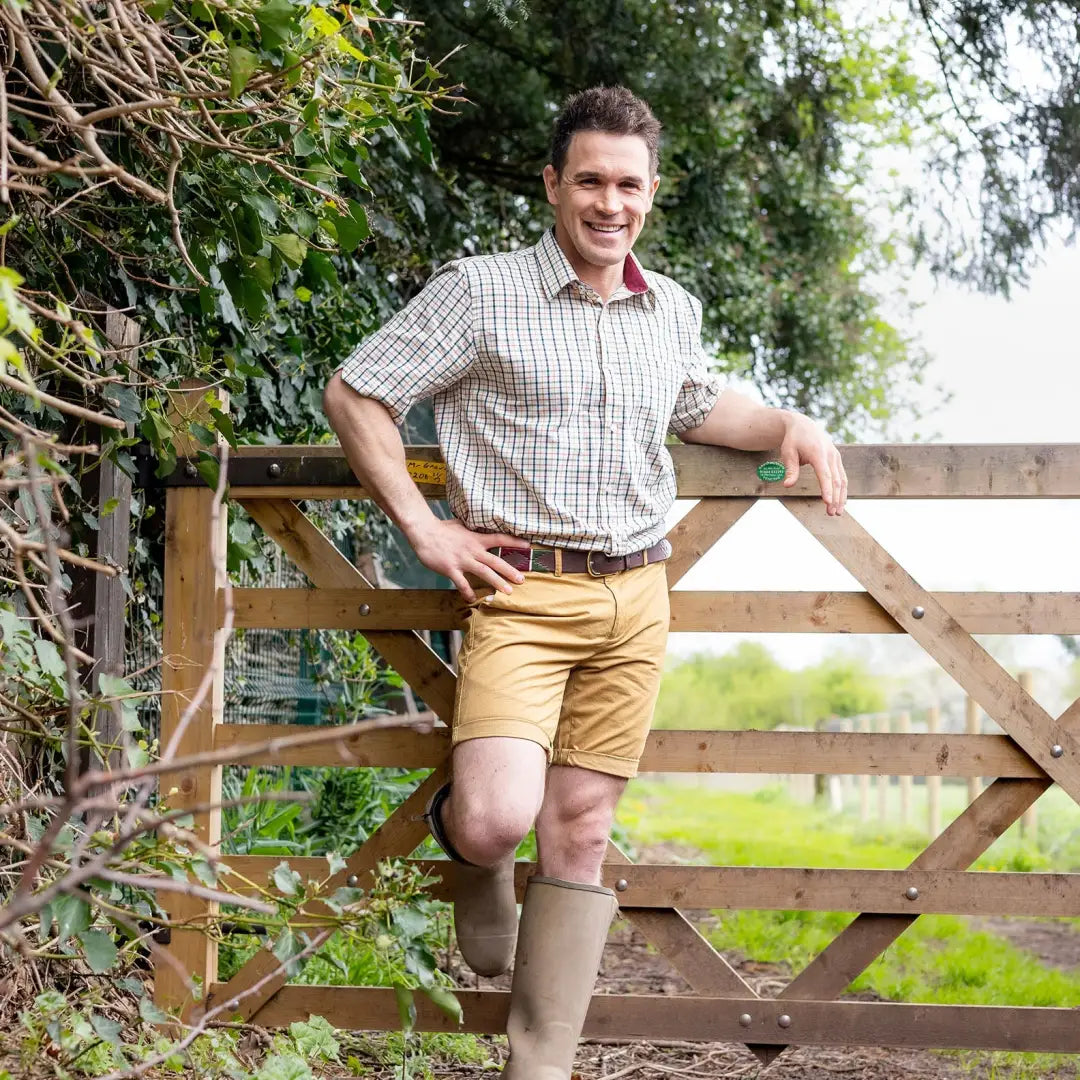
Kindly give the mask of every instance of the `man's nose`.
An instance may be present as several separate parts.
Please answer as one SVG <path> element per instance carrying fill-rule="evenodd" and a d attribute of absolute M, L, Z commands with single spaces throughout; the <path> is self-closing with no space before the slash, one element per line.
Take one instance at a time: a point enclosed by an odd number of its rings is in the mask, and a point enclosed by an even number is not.
<path fill-rule="evenodd" d="M 602 213 L 610 215 L 618 214 L 622 209 L 622 203 L 621 194 L 617 186 L 611 185 L 602 188 L 598 194 L 597 210 Z"/>

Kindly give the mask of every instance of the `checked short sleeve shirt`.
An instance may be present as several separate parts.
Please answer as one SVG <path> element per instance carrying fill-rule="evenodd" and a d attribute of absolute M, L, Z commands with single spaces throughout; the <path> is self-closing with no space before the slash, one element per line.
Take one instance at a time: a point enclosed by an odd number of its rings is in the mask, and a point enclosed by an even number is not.
<path fill-rule="evenodd" d="M 701 345 L 701 304 L 671 279 L 642 269 L 632 254 L 626 261 L 623 286 L 605 303 L 577 277 L 550 229 L 536 245 L 509 253 L 463 259 L 444 265 L 405 308 L 349 355 L 340 373 L 359 394 L 381 401 L 399 425 L 414 402 L 432 396 L 438 437 L 447 463 L 447 493 L 452 513 L 473 530 L 506 532 L 545 545 L 623 555 L 654 545 L 664 536 L 666 514 L 676 495 L 675 475 L 664 436 L 693 429 L 704 421 L 722 391 L 722 380 L 710 372 Z"/>

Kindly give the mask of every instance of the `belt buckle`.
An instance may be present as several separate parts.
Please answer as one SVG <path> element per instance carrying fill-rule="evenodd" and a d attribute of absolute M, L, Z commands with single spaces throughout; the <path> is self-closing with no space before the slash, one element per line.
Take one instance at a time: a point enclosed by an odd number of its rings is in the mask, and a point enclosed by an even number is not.
<path fill-rule="evenodd" d="M 593 568 L 592 559 L 594 555 L 603 553 L 591 551 L 586 554 L 586 568 L 589 575 L 594 578 L 600 578 L 606 576 L 604 573 L 597 573 Z"/>

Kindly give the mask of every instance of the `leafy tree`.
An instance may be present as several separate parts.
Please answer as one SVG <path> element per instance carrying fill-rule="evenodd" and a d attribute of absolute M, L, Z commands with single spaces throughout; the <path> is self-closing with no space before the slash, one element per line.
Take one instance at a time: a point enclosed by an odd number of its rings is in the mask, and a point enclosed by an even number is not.
<path fill-rule="evenodd" d="M 921 378 L 924 356 L 883 314 L 870 277 L 896 259 L 900 236 L 875 236 L 866 202 L 871 151 L 882 145 L 909 147 L 932 88 L 914 76 L 903 23 L 866 15 L 855 22 L 838 7 L 804 2 L 665 4 L 628 0 L 604 5 L 539 0 L 508 27 L 484 5 L 415 0 L 411 11 L 426 22 L 423 41 L 436 56 L 463 42 L 469 46 L 452 61 L 473 105 L 432 125 L 439 161 L 456 172 L 457 186 L 468 195 L 464 218 L 457 203 L 445 218 L 470 252 L 532 239 L 549 219 L 540 182 L 554 111 L 567 94 L 589 85 L 622 83 L 649 100 L 666 128 L 657 206 L 638 246 L 647 265 L 670 274 L 704 299 L 705 334 L 722 368 L 757 382 L 769 400 L 814 412 L 843 434 L 880 431 L 905 407 L 911 384 Z"/>
<path fill-rule="evenodd" d="M 794 672 L 783 667 L 762 644 L 745 641 L 723 655 L 697 654 L 673 666 L 663 677 L 656 713 L 656 727 L 670 728 L 770 729 L 782 724 L 813 727 L 832 717 L 848 717 L 883 710 L 886 702 L 881 680 L 868 671 L 861 661 L 842 656 L 825 657 L 819 664 Z"/>
<path fill-rule="evenodd" d="M 1013 285 L 1025 283 L 1045 241 L 1056 230 L 1073 230 L 1080 221 L 1080 61 L 1077 34 L 1080 15 L 1079 0 L 909 0 L 913 15 L 924 27 L 944 83 L 949 134 L 931 165 L 940 177 L 952 181 L 920 224 L 919 246 L 936 270 L 971 281 L 983 290 L 1008 293 Z M 958 198 L 960 186 L 978 195 L 970 199 Z"/>
<path fill-rule="evenodd" d="M 826 657 L 822 662 L 799 673 L 800 693 L 802 697 L 803 722 L 814 727 L 822 721 L 835 717 L 845 718 L 882 711 L 887 703 L 881 680 L 868 671 L 862 661 L 844 656 Z"/>
<path fill-rule="evenodd" d="M 791 722 L 794 712 L 795 681 L 791 673 L 781 666 L 764 646 L 753 642 L 741 642 L 735 649 L 720 656 L 698 654 L 676 665 L 664 674 L 657 707 L 655 725 L 662 728 L 770 729 L 782 723 Z"/>

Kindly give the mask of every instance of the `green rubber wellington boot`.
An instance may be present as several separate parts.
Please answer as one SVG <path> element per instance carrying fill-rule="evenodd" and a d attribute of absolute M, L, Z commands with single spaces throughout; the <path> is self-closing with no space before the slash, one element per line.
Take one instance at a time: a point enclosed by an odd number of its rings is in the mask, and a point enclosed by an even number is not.
<path fill-rule="evenodd" d="M 510 1056 L 502 1075 L 511 1080 L 569 1080 L 579 1038 L 591 1000 L 610 923 L 617 908 L 614 894 L 605 888 L 534 875 L 528 883 L 519 929 L 507 1028 Z"/>

